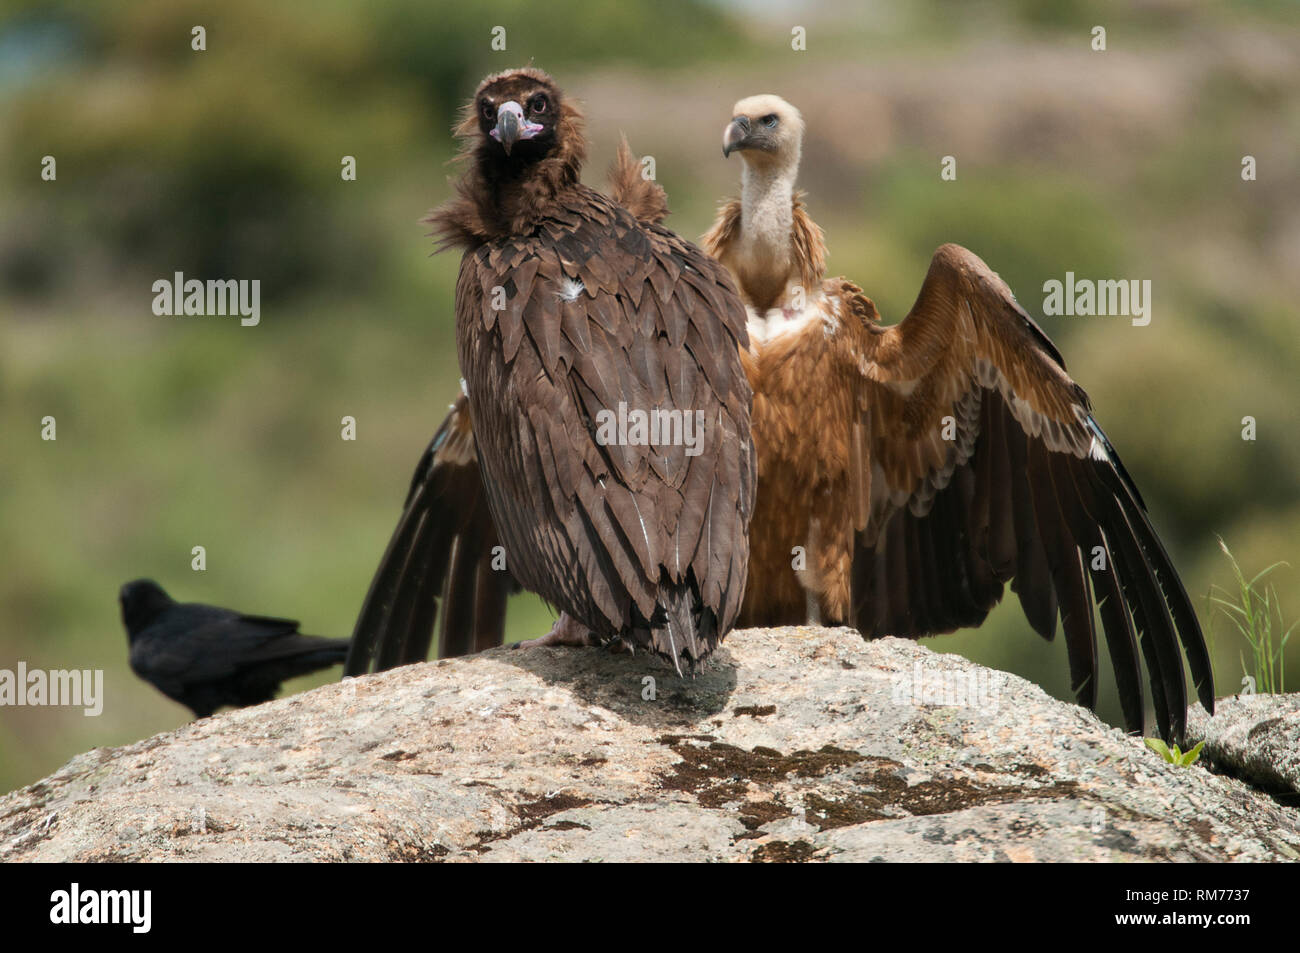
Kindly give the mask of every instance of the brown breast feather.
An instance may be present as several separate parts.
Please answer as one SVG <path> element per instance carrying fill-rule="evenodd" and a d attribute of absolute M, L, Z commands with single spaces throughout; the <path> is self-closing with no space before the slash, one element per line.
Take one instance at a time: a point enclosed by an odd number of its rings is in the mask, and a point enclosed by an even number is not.
<path fill-rule="evenodd" d="M 692 245 L 659 226 L 644 224 L 603 196 L 579 186 L 569 191 L 533 234 L 490 243 L 465 254 L 457 291 L 458 339 L 489 500 L 516 579 L 605 637 L 624 636 L 651 645 L 651 632 L 631 632 L 662 613 L 661 588 L 692 583 L 725 634 L 737 615 L 746 572 L 746 529 L 752 505 L 754 463 L 749 435 L 750 392 L 740 367 L 738 349 L 746 343 L 743 309 L 725 272 Z M 707 426 L 698 456 L 687 456 L 685 446 L 600 445 L 594 437 L 599 413 L 617 410 L 621 401 L 629 409 L 702 411 Z M 506 307 L 498 313 L 487 306 L 496 288 L 505 289 Z"/>

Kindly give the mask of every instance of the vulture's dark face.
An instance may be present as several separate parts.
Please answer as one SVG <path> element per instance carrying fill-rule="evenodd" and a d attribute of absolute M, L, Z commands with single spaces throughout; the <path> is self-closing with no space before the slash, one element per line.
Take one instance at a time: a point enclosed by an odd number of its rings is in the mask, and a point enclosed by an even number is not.
<path fill-rule="evenodd" d="M 479 131 L 484 140 L 495 144 L 509 157 L 517 162 L 525 163 L 539 160 L 552 153 L 558 145 L 557 126 L 561 113 L 560 93 L 553 85 L 529 74 L 520 72 L 506 74 L 485 85 L 478 93 L 475 100 Z"/>
<path fill-rule="evenodd" d="M 782 161 L 798 157 L 803 133 L 803 121 L 798 110 L 780 97 L 765 94 L 747 98 L 738 102 L 733 109 L 733 118 L 724 131 L 723 140 L 723 153 L 725 158 L 733 152 L 741 152 L 746 161 Z"/>

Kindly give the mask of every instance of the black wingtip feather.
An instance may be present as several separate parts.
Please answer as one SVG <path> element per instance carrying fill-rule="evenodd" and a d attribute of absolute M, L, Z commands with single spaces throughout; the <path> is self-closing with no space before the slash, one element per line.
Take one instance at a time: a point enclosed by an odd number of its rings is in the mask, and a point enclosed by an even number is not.
<path fill-rule="evenodd" d="M 1063 454 L 1054 454 L 1052 459 L 1059 500 L 1070 525 L 1074 527 L 1081 554 L 1088 569 L 1092 601 L 1096 603 L 1109 650 L 1126 731 L 1141 734 L 1145 726 L 1143 677 L 1131 620 L 1121 596 L 1113 554 L 1101 528 L 1098 514 L 1104 511 L 1097 501 L 1097 492 L 1106 493 L 1092 472 L 1092 461 Z M 1094 565 L 1094 556 L 1099 551 L 1102 558 L 1101 566 Z"/>
<path fill-rule="evenodd" d="M 1027 459 L 1027 475 L 1042 548 L 1045 554 L 1057 600 L 1070 668 L 1072 689 L 1079 704 L 1095 710 L 1098 690 L 1097 642 L 1093 626 L 1092 604 L 1077 544 L 1071 531 L 1069 517 L 1061 508 L 1059 487 L 1053 477 L 1052 452 L 1038 440 L 1030 444 Z"/>

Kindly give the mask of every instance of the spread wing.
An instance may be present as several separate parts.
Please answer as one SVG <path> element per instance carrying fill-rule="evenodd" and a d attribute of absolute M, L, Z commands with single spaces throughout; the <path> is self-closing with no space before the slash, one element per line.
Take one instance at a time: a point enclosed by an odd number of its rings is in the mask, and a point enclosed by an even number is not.
<path fill-rule="evenodd" d="M 659 629 L 665 628 L 665 654 L 699 657 L 689 631 L 681 643 L 661 618 L 675 614 L 663 595 L 682 586 L 713 614 L 722 633 L 732 625 L 743 591 L 747 553 L 747 524 L 753 501 L 754 464 L 749 432 L 750 393 L 737 350 L 746 341 L 744 309 L 724 268 L 694 246 L 658 225 L 646 224 L 598 193 L 580 188 L 535 234 L 485 246 L 465 256 L 457 291 L 458 337 L 487 491 L 516 579 L 603 636 L 628 633 L 629 624 L 660 649 Z M 636 439 L 632 414 L 676 414 L 655 433 Z M 616 436 L 610 426 L 626 417 L 630 427 Z M 495 294 L 503 301 L 500 310 L 489 306 Z"/>
<path fill-rule="evenodd" d="M 426 659 L 440 607 L 442 611 L 439 656 L 450 657 L 502 644 L 507 596 L 519 588 L 507 572 L 492 568 L 498 537 L 485 501 L 468 403 L 459 395 L 417 465 L 400 519 L 371 584 L 357 620 L 344 675 L 357 675 Z"/>
<path fill-rule="evenodd" d="M 1148 518 L 1144 502 L 1091 411 L 1088 396 L 1067 374 L 1057 349 L 1017 303 L 1006 284 L 973 253 L 952 244 L 938 249 L 917 300 L 904 322 L 886 329 L 862 319 L 875 309 L 851 284 L 842 289 L 860 318 L 846 338 L 849 358 L 858 369 L 860 419 L 855 430 L 854 505 L 858 534 L 853 570 L 853 616 L 863 634 L 917 637 L 981 623 L 1009 580 L 1033 629 L 1051 640 L 1059 613 L 1067 645 L 1073 690 L 1079 703 L 1095 708 L 1099 672 L 1094 604 L 1110 651 L 1127 729 L 1143 730 L 1143 695 L 1139 645 L 1149 671 L 1153 704 L 1162 736 L 1182 736 L 1187 701 L 1180 642 L 1203 706 L 1213 712 L 1213 686 L 1208 651 L 1187 594 Z"/>

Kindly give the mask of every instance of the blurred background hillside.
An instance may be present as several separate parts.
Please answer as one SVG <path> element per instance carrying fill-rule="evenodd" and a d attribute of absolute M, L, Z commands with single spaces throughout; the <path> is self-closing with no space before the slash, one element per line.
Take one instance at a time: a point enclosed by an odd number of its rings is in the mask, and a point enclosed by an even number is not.
<path fill-rule="evenodd" d="M 491 3 L 127 0 L 102 4 L 7 1 L 0 26 L 0 668 L 104 668 L 107 700 L 98 719 L 67 709 L 0 708 L 0 791 L 35 780 L 90 746 L 122 744 L 185 723 L 189 714 L 131 675 L 115 594 L 125 580 L 151 575 L 177 598 L 302 619 L 305 632 L 346 637 L 399 511 L 412 468 L 459 384 L 451 329 L 455 256 L 432 257 L 420 216 L 449 195 L 452 115 L 486 72 L 534 61 L 586 104 L 592 152 L 586 180 L 599 187 L 620 132 L 655 162 L 674 209 L 669 225 L 694 239 L 738 181 L 739 161 L 721 159 L 720 134 L 738 97 L 771 90 L 801 106 L 809 128 L 801 182 L 831 248 L 831 269 L 861 283 L 891 323 L 906 314 L 937 244 L 964 243 L 1003 275 L 1031 313 L 1041 314 L 1043 282 L 1064 277 L 1151 279 L 1154 319 L 1143 328 L 1122 317 L 1043 317 L 1137 482 L 1213 637 L 1220 695 L 1239 690 L 1243 643 L 1211 614 L 1205 594 L 1232 579 L 1214 536 L 1222 534 L 1249 573 L 1288 559 L 1274 577 L 1288 624 L 1300 614 L 1300 9 L 1292 0 L 1225 3 L 1149 0 L 1125 4 L 927 1 L 817 4 L 815 13 L 777 2 Z M 1069 698 L 1064 645 L 1039 641 L 1011 598 L 982 629 L 927 642 L 1020 673 Z M 179 271 L 188 277 L 261 279 L 261 326 L 243 329 L 236 318 L 154 316 L 151 283 Z M 542 634 L 551 617 L 532 597 L 519 597 L 509 618 L 511 640 Z M 1118 720 L 1110 669 L 1105 669 L 1102 716 Z M 343 415 L 358 419 L 357 442 L 338 438 Z M 940 181 L 942 156 L 957 157 L 958 180 Z M 1107 52 L 1090 50 L 1092 26 L 1107 28 Z M 1241 181 L 1242 156 L 1257 158 L 1258 181 Z M 39 439 L 43 416 L 57 418 L 57 442 Z M 193 546 L 207 547 L 207 571 L 190 571 Z M 340 179 L 342 156 L 357 157 L 357 181 Z M 792 26 L 807 28 L 807 51 L 791 50 Z M 1290 654 L 1293 689 L 1300 685 L 1300 638 Z M 1241 440 L 1243 416 L 1258 419 L 1258 440 Z M 57 181 L 41 181 L 43 156 L 56 157 Z M 205 26 L 207 51 L 191 50 L 192 26 Z M 490 49 L 495 25 L 506 27 L 506 52 Z"/>

